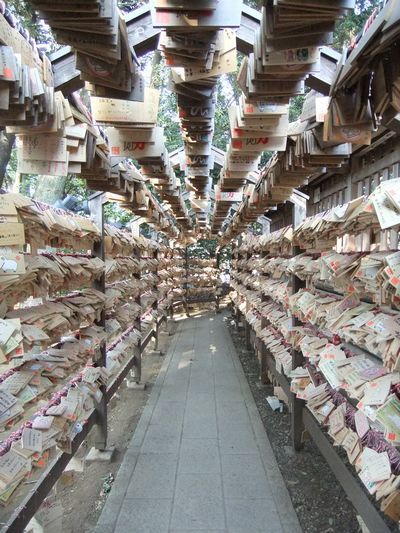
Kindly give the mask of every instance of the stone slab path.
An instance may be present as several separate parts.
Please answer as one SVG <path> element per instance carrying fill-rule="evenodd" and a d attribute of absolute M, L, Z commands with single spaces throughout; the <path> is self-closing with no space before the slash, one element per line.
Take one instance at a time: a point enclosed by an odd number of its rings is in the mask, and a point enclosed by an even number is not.
<path fill-rule="evenodd" d="M 223 533 L 301 533 L 301 529 L 226 325 L 224 315 L 209 312 L 181 320 L 147 404 L 144 410 L 94 533 Z"/>

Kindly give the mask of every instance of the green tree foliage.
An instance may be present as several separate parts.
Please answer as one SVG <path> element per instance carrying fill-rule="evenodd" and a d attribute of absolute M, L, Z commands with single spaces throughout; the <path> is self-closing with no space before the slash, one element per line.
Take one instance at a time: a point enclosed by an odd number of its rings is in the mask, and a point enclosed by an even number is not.
<path fill-rule="evenodd" d="M 7 0 L 7 6 L 20 22 L 29 32 L 29 33 L 35 40 L 38 45 L 42 45 L 41 48 L 50 53 L 60 47 L 57 43 L 48 25 L 43 22 L 35 11 L 28 0 Z"/>
<path fill-rule="evenodd" d="M 173 151 L 183 145 L 178 118 L 176 94 L 168 89 L 168 85 L 170 69 L 166 66 L 164 58 L 158 54 L 158 61 L 153 61 L 152 68 L 152 83 L 154 87 L 160 91 L 160 99 L 158 117 L 158 125 L 164 127 L 164 131 L 166 146 L 169 152 Z"/>
<path fill-rule="evenodd" d="M 260 10 L 263 5 L 263 0 L 244 0 L 244 4 L 255 9 Z"/>
<path fill-rule="evenodd" d="M 229 80 L 226 76 L 224 76 L 218 79 L 217 85 L 215 117 L 214 118 L 214 131 L 213 144 L 218 148 L 225 151 L 226 147 L 230 140 L 230 129 L 228 113 L 228 108 L 233 102 L 233 98 L 232 91 Z"/>
<path fill-rule="evenodd" d="M 273 155 L 274 152 L 270 151 L 266 151 L 262 152 L 260 161 L 259 166 L 259 168 L 264 168 L 265 166 Z"/>
<path fill-rule="evenodd" d="M 106 223 L 113 223 L 118 222 L 125 225 L 132 221 L 136 216 L 129 212 L 124 209 L 120 208 L 118 204 L 114 202 L 110 202 L 104 205 L 104 215 Z"/>
<path fill-rule="evenodd" d="M 376 7 L 380 5 L 380 0 L 356 0 L 355 8 L 353 12 L 342 20 L 337 23 L 334 35 L 333 47 L 341 53 L 343 46 L 348 46 L 352 40 L 362 29 L 366 21 Z"/>
<path fill-rule="evenodd" d="M 187 247 L 188 255 L 190 257 L 197 257 L 203 259 L 207 259 L 215 257 L 218 257 L 218 261 L 219 265 L 223 265 L 224 268 L 229 267 L 232 259 L 232 247 L 228 245 L 218 250 L 218 241 L 215 239 L 199 239 L 197 242 Z"/>
<path fill-rule="evenodd" d="M 250 232 L 254 235 L 261 235 L 263 232 L 263 225 L 257 222 L 254 222 L 250 224 L 249 228 Z"/>
<path fill-rule="evenodd" d="M 140 226 L 140 233 L 143 237 L 147 238 L 151 238 L 153 233 L 151 227 L 148 223 L 142 223 Z"/>
<path fill-rule="evenodd" d="M 187 247 L 188 257 L 198 257 L 204 259 L 215 257 L 217 248 L 217 239 L 199 239 L 197 242 Z"/>
<path fill-rule="evenodd" d="M 64 192 L 65 196 L 70 195 L 77 197 L 83 200 L 87 200 L 90 195 L 90 192 L 87 187 L 86 180 L 85 180 L 74 175 L 69 174 L 65 183 Z"/>
<path fill-rule="evenodd" d="M 104 218 L 106 223 L 113 224 L 117 223 L 121 225 L 122 227 L 126 227 L 129 223 L 136 221 L 139 217 L 130 212 L 120 207 L 116 202 L 110 202 L 104 205 Z M 152 226 L 145 222 L 139 225 L 139 231 L 141 235 L 147 238 L 152 238 L 153 234 Z"/>
<path fill-rule="evenodd" d="M 121 10 L 125 12 L 129 12 L 147 3 L 146 1 L 136 0 L 118 0 L 118 6 Z"/>
<path fill-rule="evenodd" d="M 292 98 L 291 99 L 289 109 L 289 121 L 292 122 L 296 121 L 300 116 L 302 111 L 303 105 L 305 99 L 305 95 L 299 95 Z"/>
<path fill-rule="evenodd" d="M 38 16 L 28 0 L 10 0 L 7 2 L 7 6 L 16 17 L 23 25 L 29 32 L 32 37 L 39 43 L 46 41 L 48 37 L 47 32 L 44 32 L 43 26 L 40 22 Z"/>
<path fill-rule="evenodd" d="M 19 190 L 22 195 L 29 197 L 33 197 L 37 182 L 38 176 L 36 175 L 24 175 L 21 180 Z"/>
<path fill-rule="evenodd" d="M 227 245 L 220 250 L 219 257 L 219 266 L 225 268 L 229 268 L 232 260 L 232 249 L 231 245 Z"/>

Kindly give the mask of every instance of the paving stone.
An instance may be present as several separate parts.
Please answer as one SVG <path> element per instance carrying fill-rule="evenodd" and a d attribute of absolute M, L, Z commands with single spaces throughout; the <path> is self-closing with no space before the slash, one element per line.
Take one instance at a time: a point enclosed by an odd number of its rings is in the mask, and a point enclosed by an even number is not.
<path fill-rule="evenodd" d="M 249 433 L 249 426 L 246 424 L 238 424 L 233 427 L 227 427 L 220 431 L 219 436 L 220 449 L 222 454 L 227 453 L 232 453 L 243 454 L 254 453 L 259 454 L 259 450 L 255 439 L 253 433 Z"/>
<path fill-rule="evenodd" d="M 182 440 L 179 460 L 178 473 L 195 474 L 200 474 L 204 473 L 208 474 L 221 473 L 221 468 L 220 459 L 217 439 L 194 438 L 183 438 Z"/>
<path fill-rule="evenodd" d="M 171 453 L 178 452 L 180 444 L 180 434 L 176 433 L 172 434 L 163 434 L 158 426 L 157 431 L 151 431 L 153 426 L 149 426 L 149 430 L 144 439 L 142 447 L 140 452 L 153 453 Z"/>
<path fill-rule="evenodd" d="M 169 523 L 172 499 L 125 499 L 115 528 L 115 533 L 126 533 L 130 532 L 141 533 L 167 533 L 169 528 Z"/>
<path fill-rule="evenodd" d="M 226 498 L 241 498 L 244 496 L 251 499 L 258 499 L 273 498 L 272 491 L 270 486 L 265 476 L 259 473 L 255 475 L 251 474 L 240 474 L 237 472 L 231 472 L 223 475 L 223 480 L 224 494 Z"/>
<path fill-rule="evenodd" d="M 201 420 L 192 419 L 184 423 L 183 430 L 183 438 L 216 438 L 218 434 L 217 425 L 215 417 L 208 420 L 204 418 L 200 419 Z"/>
<path fill-rule="evenodd" d="M 250 417 L 246 405 L 244 401 L 240 399 L 239 401 L 225 401 L 221 400 L 216 404 L 217 416 L 220 421 L 226 420 L 229 421 L 242 421 L 242 423 L 250 422 Z"/>
<path fill-rule="evenodd" d="M 233 531 L 242 530 L 243 532 L 250 533 L 254 531 L 261 531 L 264 533 L 284 533 L 277 513 L 274 504 L 272 500 L 232 499 L 225 499 L 228 531 Z"/>
<path fill-rule="evenodd" d="M 171 497 L 174 489 L 175 477 L 178 461 L 176 454 L 162 454 L 144 453 L 139 456 L 134 472 L 127 489 L 126 498 L 166 498 Z"/>
<path fill-rule="evenodd" d="M 200 529 L 204 530 L 215 529 L 225 529 L 225 520 L 222 499 L 218 500 L 210 498 L 204 499 L 183 497 L 181 498 L 175 498 L 172 515 L 171 525 L 171 529 Z"/>
<path fill-rule="evenodd" d="M 99 524 L 97 525 L 96 525 L 92 532 L 93 533 L 113 533 L 115 528 L 115 524 L 109 525 L 105 525 Z"/>
<path fill-rule="evenodd" d="M 175 494 L 175 498 L 180 499 L 184 499 L 186 498 L 191 499 L 195 498 L 200 499 L 209 499 L 222 500 L 222 489 L 221 474 L 188 474 L 178 473 L 176 481 Z"/>
<path fill-rule="evenodd" d="M 223 529 L 216 530 L 214 529 L 171 529 L 170 528 L 169 533 L 227 533 L 227 530 Z"/>
<path fill-rule="evenodd" d="M 159 402 L 155 408 L 152 415 L 150 424 L 155 424 L 165 422 L 170 422 L 174 424 L 183 424 L 184 411 L 184 407 L 185 407 L 183 402 L 169 401 L 171 402 Z"/>
<path fill-rule="evenodd" d="M 231 455 L 222 455 L 221 459 L 222 467 L 223 485 L 225 498 L 243 498 L 244 496 L 249 499 L 273 499 L 272 491 L 263 467 L 262 463 L 258 454 L 233 454 Z"/>
<path fill-rule="evenodd" d="M 216 402 L 214 393 L 206 392 L 198 392 L 192 391 L 190 395 L 188 394 L 186 405 L 185 414 L 186 416 L 189 412 L 193 416 L 197 416 L 203 413 L 211 412 L 215 413 L 216 409 Z"/>

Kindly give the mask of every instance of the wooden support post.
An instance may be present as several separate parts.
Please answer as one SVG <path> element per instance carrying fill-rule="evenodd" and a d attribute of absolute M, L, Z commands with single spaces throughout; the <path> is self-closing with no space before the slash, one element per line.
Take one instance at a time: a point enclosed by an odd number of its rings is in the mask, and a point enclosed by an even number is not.
<path fill-rule="evenodd" d="M 251 349 L 250 332 L 250 327 L 245 318 L 244 319 L 245 337 L 245 341 L 246 349 L 249 350 Z"/>
<path fill-rule="evenodd" d="M 269 382 L 267 370 L 267 358 L 268 356 L 266 347 L 264 342 L 260 341 L 261 346 L 260 347 L 260 379 L 262 384 L 268 384 Z"/>
<path fill-rule="evenodd" d="M 155 343 L 154 347 L 154 351 L 158 351 L 159 337 L 160 324 L 159 323 L 157 319 L 156 322 L 156 323 L 154 335 Z"/>
<path fill-rule="evenodd" d="M 89 207 L 92 219 L 100 230 L 101 234 L 101 239 L 94 244 L 93 255 L 104 261 L 105 257 L 104 252 L 104 211 L 103 207 L 105 198 L 104 193 L 98 192 L 89 197 Z M 107 446 L 107 408 L 106 385 L 101 386 L 102 397 L 99 403 L 96 404 L 96 420 L 97 426 L 95 434 L 95 440 L 94 445 L 97 450 L 106 450 Z M 106 345 L 104 341 L 100 347 L 98 355 L 94 362 L 96 366 L 106 366 Z M 101 278 L 94 283 L 94 288 L 105 293 L 105 273 L 103 272 Z M 96 323 L 105 329 L 105 311 L 103 309 L 100 320 Z"/>
<path fill-rule="evenodd" d="M 156 324 L 154 333 L 155 345 L 154 350 L 157 351 L 158 349 L 158 345 L 159 327 L 158 312 L 156 315 Z M 153 303 L 152 307 L 154 310 L 158 310 L 158 297 L 157 300 Z M 158 259 L 158 250 L 154 251 L 153 256 L 154 259 Z M 157 292 L 158 289 L 157 282 L 154 287 Z"/>
<path fill-rule="evenodd" d="M 262 384 L 268 384 L 270 381 L 268 377 L 268 368 L 267 361 L 268 353 L 267 348 L 264 341 L 260 341 L 260 379 Z M 265 217 L 263 217 L 263 234 L 270 234 L 270 221 Z M 263 315 L 261 321 L 261 330 L 267 327 L 268 323 L 267 319 Z M 265 302 L 269 299 L 263 294 L 261 294 L 261 301 Z M 262 252 L 261 257 L 265 257 L 269 254 Z"/>
<path fill-rule="evenodd" d="M 291 433 L 293 446 L 296 451 L 302 450 L 303 446 L 302 438 L 304 427 L 302 416 L 303 414 L 304 401 L 297 398 L 295 394 L 291 393 L 292 398 L 291 399 L 292 408 L 291 419 Z M 295 228 L 305 219 L 306 213 L 306 208 L 298 205 L 294 204 L 292 208 L 292 214 L 293 228 Z M 304 361 L 302 353 L 296 350 L 292 350 L 292 369 L 302 365 Z M 296 293 L 305 286 L 304 282 L 294 275 L 292 277 L 292 294 Z M 297 246 L 292 246 L 292 255 L 295 256 L 301 254 L 301 249 Z M 293 316 L 292 323 L 294 327 L 298 325 L 297 319 Z"/>
<path fill-rule="evenodd" d="M 187 317 L 189 317 L 190 316 L 188 302 L 188 284 L 187 280 L 188 276 L 188 250 L 186 245 L 185 250 L 185 264 L 186 278 L 185 289 L 184 306 Z"/>
<path fill-rule="evenodd" d="M 133 389 L 132 383 L 139 384 L 141 379 L 142 367 L 141 363 L 142 351 L 142 340 L 139 340 L 138 346 L 134 347 L 135 367 L 130 371 L 130 375 L 131 379 L 128 382 L 128 387 Z M 140 249 L 135 247 L 134 250 L 133 255 L 139 262 L 140 268 L 138 273 L 134 274 L 134 278 L 140 281 L 141 277 L 141 254 Z M 135 326 L 138 331 L 141 332 L 141 318 L 142 310 L 141 308 L 139 317 L 136 320 Z M 141 307 L 141 297 L 140 294 L 134 301 Z"/>

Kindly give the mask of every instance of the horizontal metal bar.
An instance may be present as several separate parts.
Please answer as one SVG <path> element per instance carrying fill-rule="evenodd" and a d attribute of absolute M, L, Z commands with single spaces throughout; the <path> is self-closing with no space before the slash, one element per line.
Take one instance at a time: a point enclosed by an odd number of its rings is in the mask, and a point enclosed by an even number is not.
<path fill-rule="evenodd" d="M 304 407 L 303 412 L 303 421 L 306 428 L 323 456 L 331 468 L 337 479 L 342 486 L 353 505 L 364 521 L 370 533 L 389 533 L 391 530 L 386 523 L 379 512 L 371 502 L 358 481 L 349 470 L 335 450 L 333 446 L 325 435 L 320 426 L 308 409 Z"/>

